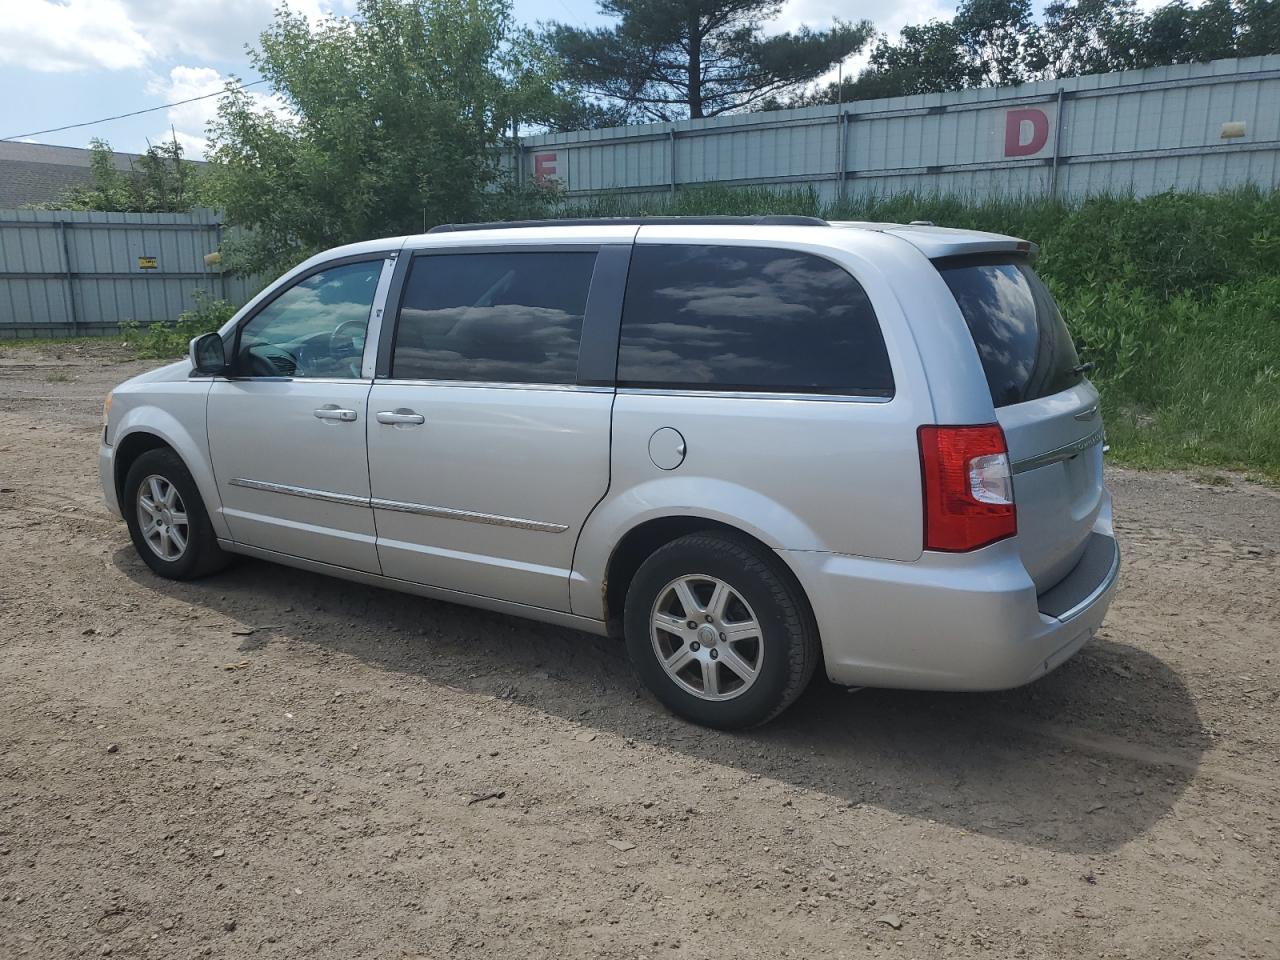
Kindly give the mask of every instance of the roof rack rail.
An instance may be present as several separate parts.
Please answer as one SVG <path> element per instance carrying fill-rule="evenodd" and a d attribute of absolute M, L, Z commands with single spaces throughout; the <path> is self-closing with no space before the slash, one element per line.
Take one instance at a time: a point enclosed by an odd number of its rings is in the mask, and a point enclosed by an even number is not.
<path fill-rule="evenodd" d="M 758 215 L 754 216 L 671 216 L 600 218 L 578 218 L 502 221 L 480 223 L 440 224 L 431 228 L 428 233 L 438 233 L 540 227 L 563 226 L 699 225 L 772 226 L 829 226 L 828 222 L 820 218 L 795 215 Z"/>

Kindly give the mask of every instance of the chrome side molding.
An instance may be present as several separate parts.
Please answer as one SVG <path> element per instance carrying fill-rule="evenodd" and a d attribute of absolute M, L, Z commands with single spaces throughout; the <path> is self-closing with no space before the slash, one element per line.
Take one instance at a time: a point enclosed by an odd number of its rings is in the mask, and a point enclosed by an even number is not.
<path fill-rule="evenodd" d="M 369 506 L 368 498 L 288 485 L 234 477 L 227 482 L 231 485 L 267 492 L 326 502 L 357 506 Z"/>
<path fill-rule="evenodd" d="M 569 525 L 536 520 L 483 513 L 429 505 L 363 497 L 243 478 L 234 478 L 227 481 L 230 485 L 272 493 L 326 502 L 398 512 L 529 530 L 538 532 L 561 533 L 567 531 Z"/>
<path fill-rule="evenodd" d="M 563 533 L 568 529 L 568 525 L 528 519 L 489 514 L 428 505 L 372 498 L 370 505 L 375 509 L 472 522 L 552 533 Z"/>

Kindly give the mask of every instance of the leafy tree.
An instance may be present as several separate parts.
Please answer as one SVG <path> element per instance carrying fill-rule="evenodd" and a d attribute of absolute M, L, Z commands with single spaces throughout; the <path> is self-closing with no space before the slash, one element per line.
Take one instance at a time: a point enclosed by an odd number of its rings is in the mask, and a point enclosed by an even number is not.
<path fill-rule="evenodd" d="M 844 78 L 841 83 L 833 82 L 815 91 L 802 93 L 784 100 L 771 100 L 764 109 L 816 105 L 956 90 L 976 84 L 981 78 L 963 56 L 961 35 L 952 22 L 933 20 L 924 24 L 904 27 L 896 44 L 883 34 L 878 37 L 870 53 L 868 65 L 859 75 Z"/>
<path fill-rule="evenodd" d="M 1238 13 L 1237 52 L 1238 56 L 1252 56 L 1280 52 L 1280 0 L 1238 0 L 1236 7 Z"/>
<path fill-rule="evenodd" d="M 1015 83 L 1159 65 L 1280 52 L 1280 0 L 1207 0 L 1194 8 L 1184 0 L 1175 0 L 1144 15 L 1132 0 L 1049 0 L 1040 23 L 1033 18 L 1030 0 L 965 0 L 952 20 L 905 27 L 896 42 L 881 34 L 874 45 L 867 67 L 857 76 L 818 90 L 767 101 L 765 108 L 811 105 L 962 89 L 968 87 Z"/>
<path fill-rule="evenodd" d="M 1235 56 L 1236 13 L 1230 0 L 1207 0 L 1198 7 L 1192 8 L 1183 0 L 1177 0 L 1152 11 L 1142 27 L 1138 66 L 1151 66 L 1174 63 L 1199 62 Z"/>
<path fill-rule="evenodd" d="M 1030 79 L 1043 68 L 1044 58 L 1040 48 L 1039 30 L 1033 19 L 1030 0 L 965 0 L 959 6 L 953 25 L 960 35 L 964 57 L 973 72 L 981 78 L 981 85 L 1011 85 Z"/>
<path fill-rule="evenodd" d="M 506 0 L 361 0 L 354 18 L 329 17 L 314 25 L 282 6 L 249 58 L 275 92 L 275 104 L 264 104 L 230 83 L 211 127 L 214 193 L 232 223 L 248 228 L 248 236 L 227 250 L 232 265 L 255 271 L 277 270 L 305 254 L 345 242 L 419 230 L 439 222 L 473 220 L 496 214 L 519 192 L 504 176 L 503 161 L 512 124 L 542 119 L 566 109 L 545 49 L 514 25 Z"/>
<path fill-rule="evenodd" d="M 543 128 L 551 132 L 588 130 L 627 125 L 632 115 L 625 105 L 605 102 L 583 95 L 577 87 L 560 78 L 552 83 L 554 95 L 547 99 L 543 109 L 531 111 L 527 119 L 533 126 Z M 557 65 L 552 70 L 559 70 Z"/>
<path fill-rule="evenodd" d="M 614 26 L 592 30 L 551 23 L 545 34 L 546 41 L 563 62 L 565 79 L 637 120 L 663 120 L 709 117 L 750 108 L 798 89 L 864 46 L 873 33 L 871 23 L 836 23 L 830 30 L 818 31 L 805 27 L 793 33 L 765 36 L 762 25 L 779 14 L 782 0 L 598 0 L 601 12 L 618 20 Z"/>
<path fill-rule="evenodd" d="M 867 66 L 858 76 L 844 80 L 842 87 L 832 83 L 820 90 L 770 102 L 770 106 L 799 106 L 949 91 L 978 86 L 1018 83 L 1034 77 L 1047 63 L 1039 28 L 1032 18 L 1030 0 L 965 0 L 952 20 L 905 26 L 896 42 L 881 34 L 873 47 Z"/>
<path fill-rule="evenodd" d="M 135 160 L 131 158 L 127 171 L 117 168 L 114 152 L 107 141 L 96 138 L 90 142 L 90 185 L 72 187 L 58 199 L 34 206 L 47 209 L 123 212 L 184 212 L 203 203 L 203 184 L 195 166 L 183 158 L 183 150 L 176 137 L 170 141 L 148 145 L 147 151 Z"/>
<path fill-rule="evenodd" d="M 1142 19 L 1133 0 L 1054 0 L 1045 7 L 1042 39 L 1047 71 L 1052 77 L 1064 77 L 1106 72 L 1132 68 L 1138 57 Z"/>
<path fill-rule="evenodd" d="M 869 67 L 855 80 L 853 91 L 855 98 L 862 98 L 869 94 L 877 96 L 899 96 L 958 89 L 978 83 L 979 74 L 961 53 L 963 39 L 960 31 L 953 22 L 931 21 L 923 25 L 903 27 L 896 45 L 882 37 L 873 50 Z"/>

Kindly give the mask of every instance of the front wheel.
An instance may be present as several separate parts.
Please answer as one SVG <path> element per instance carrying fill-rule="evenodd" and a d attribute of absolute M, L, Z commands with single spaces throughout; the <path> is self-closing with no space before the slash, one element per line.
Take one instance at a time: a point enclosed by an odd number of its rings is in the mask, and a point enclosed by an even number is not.
<path fill-rule="evenodd" d="M 806 687 L 818 662 L 820 646 L 812 613 L 799 589 L 775 555 L 746 539 L 713 532 L 684 536 L 660 548 L 641 565 L 628 590 L 624 610 L 624 631 L 630 657 L 646 686 L 672 711 L 699 724 L 725 729 L 748 727 L 767 722 L 788 707 Z"/>
<path fill-rule="evenodd" d="M 132 540 L 141 559 L 158 575 L 174 580 L 188 580 L 214 572 L 226 566 L 230 558 L 219 546 L 194 480 L 182 460 L 169 448 L 145 451 L 133 464 L 126 477 L 121 503 Z"/>

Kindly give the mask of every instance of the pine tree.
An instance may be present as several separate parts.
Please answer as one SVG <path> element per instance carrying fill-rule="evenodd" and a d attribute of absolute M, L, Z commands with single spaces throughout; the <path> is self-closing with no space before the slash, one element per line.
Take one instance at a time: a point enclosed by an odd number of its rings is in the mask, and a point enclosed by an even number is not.
<path fill-rule="evenodd" d="M 562 61 L 564 77 L 590 95 L 624 109 L 630 120 L 665 120 L 708 117 L 749 108 L 806 85 L 865 45 L 873 33 L 872 24 L 835 22 L 829 31 L 804 27 L 793 33 L 765 36 L 762 24 L 778 16 L 782 4 L 776 0 L 599 0 L 600 12 L 618 19 L 613 27 L 586 29 L 552 23 L 545 37 Z"/>

